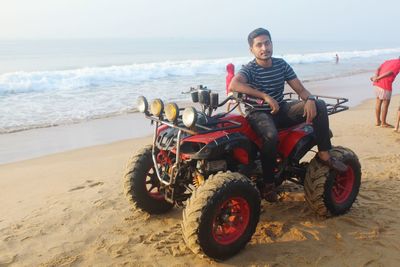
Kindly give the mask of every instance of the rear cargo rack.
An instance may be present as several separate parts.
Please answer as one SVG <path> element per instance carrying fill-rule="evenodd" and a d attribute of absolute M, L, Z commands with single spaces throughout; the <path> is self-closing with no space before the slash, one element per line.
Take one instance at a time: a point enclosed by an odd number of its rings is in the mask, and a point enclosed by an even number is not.
<path fill-rule="evenodd" d="M 315 95 L 316 99 L 324 100 L 325 104 L 326 104 L 327 110 L 328 115 L 332 115 L 349 109 L 349 107 L 342 104 L 349 102 L 347 98 L 336 97 L 330 96 Z M 262 103 L 259 99 L 255 99 L 251 97 L 239 96 L 237 99 L 246 106 L 250 107 L 257 110 L 269 110 L 269 106 Z M 284 101 L 288 101 L 286 102 L 301 100 L 299 95 L 293 92 L 283 93 L 284 97 Z"/>
<path fill-rule="evenodd" d="M 321 99 L 322 101 L 323 99 L 326 104 L 328 115 L 330 115 L 338 113 L 349 109 L 349 107 L 342 104 L 349 102 L 347 98 L 336 97 L 330 96 L 315 95 L 316 99 Z M 299 97 L 296 93 L 290 92 L 284 94 L 284 99 L 287 100 L 300 100 L 300 95 Z"/>

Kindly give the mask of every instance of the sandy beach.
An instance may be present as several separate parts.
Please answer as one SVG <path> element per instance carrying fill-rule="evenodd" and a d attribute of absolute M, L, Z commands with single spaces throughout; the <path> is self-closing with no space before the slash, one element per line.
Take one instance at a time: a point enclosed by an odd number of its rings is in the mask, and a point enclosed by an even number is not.
<path fill-rule="evenodd" d="M 70 140 L 75 145 L 65 146 L 58 149 L 49 149 L 43 136 L 35 137 L 30 131 L 22 132 L 23 137 L 11 137 L 3 142 L 5 148 L 10 150 L 10 143 L 20 141 L 26 143 L 18 143 L 21 148 L 13 154 L 14 160 L 33 157 L 37 158 L 0 165 L 0 266 L 234 266 L 397 266 L 400 261 L 400 223 L 400 208 L 398 204 L 400 192 L 400 134 L 386 128 L 376 127 L 374 119 L 374 100 L 370 99 L 349 110 L 329 117 L 333 134 L 332 144 L 349 147 L 357 153 L 362 166 L 362 184 L 358 198 L 348 214 L 328 219 L 318 217 L 306 206 L 302 189 L 287 186 L 292 190 L 283 194 L 280 202 L 271 204 L 263 201 L 261 218 L 252 240 L 241 253 L 222 263 L 200 258 L 187 249 L 181 236 L 180 224 L 182 209 L 176 208 L 162 216 L 151 216 L 131 208 L 124 197 L 121 180 L 126 162 L 135 151 L 151 141 L 151 137 L 124 136 L 119 138 L 129 140 L 117 141 L 101 137 L 99 143 L 108 141 L 112 143 L 102 145 L 74 139 L 80 132 L 74 131 Z M 364 92 L 373 96 L 367 73 L 331 80 L 306 83 L 307 88 L 317 94 L 319 88 L 330 89 L 334 95 L 352 98 L 354 92 Z M 389 109 L 388 122 L 393 123 L 400 100 L 400 95 L 395 95 Z M 57 144 L 56 136 L 63 141 L 66 133 L 56 128 L 46 131 Z M 84 125 L 80 125 L 82 132 L 89 131 Z M 398 93 L 398 82 L 394 87 L 394 93 Z M 115 131 L 125 130 L 114 126 Z"/>

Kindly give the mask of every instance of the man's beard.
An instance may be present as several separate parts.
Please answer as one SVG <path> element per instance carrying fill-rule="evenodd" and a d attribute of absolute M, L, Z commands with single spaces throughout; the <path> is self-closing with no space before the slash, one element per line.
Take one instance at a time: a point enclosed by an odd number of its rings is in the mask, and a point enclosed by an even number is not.
<path fill-rule="evenodd" d="M 257 60 L 262 61 L 267 61 L 271 60 L 272 56 L 272 53 L 270 54 L 266 57 L 256 57 Z"/>

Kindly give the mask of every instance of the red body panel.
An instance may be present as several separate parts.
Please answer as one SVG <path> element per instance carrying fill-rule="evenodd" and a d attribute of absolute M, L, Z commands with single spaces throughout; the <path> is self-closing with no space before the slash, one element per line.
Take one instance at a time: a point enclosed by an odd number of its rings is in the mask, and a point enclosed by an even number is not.
<path fill-rule="evenodd" d="M 240 115 L 229 115 L 222 118 L 225 120 L 229 120 L 241 123 L 241 127 L 237 128 L 220 131 L 204 134 L 195 135 L 184 139 L 183 142 L 197 142 L 207 144 L 213 141 L 218 138 L 222 137 L 230 133 L 240 132 L 246 136 L 250 140 L 256 144 L 260 149 L 262 145 L 262 139 L 258 137 L 249 124 L 246 118 Z M 229 126 L 229 124 L 225 124 L 225 126 Z"/>
<path fill-rule="evenodd" d="M 157 136 L 163 131 L 169 127 L 170 126 L 168 126 L 164 124 L 160 126 L 159 126 L 157 130 Z"/>
<path fill-rule="evenodd" d="M 279 138 L 278 151 L 284 158 L 288 157 L 294 148 L 300 140 L 301 139 L 305 136 L 309 134 L 309 133 L 304 130 L 305 123 L 303 123 L 281 131 L 279 131 Z"/>
<path fill-rule="evenodd" d="M 214 141 L 216 139 L 224 136 L 228 133 L 225 131 L 216 131 L 218 132 L 214 132 L 205 134 L 200 134 L 192 136 L 190 136 L 184 139 L 182 143 L 187 142 L 193 142 L 207 144 Z"/>
<path fill-rule="evenodd" d="M 235 121 L 241 123 L 242 126 L 239 128 L 230 129 L 225 132 L 231 133 L 238 132 L 239 132 L 243 134 L 250 140 L 256 144 L 259 148 L 261 148 L 263 143 L 261 138 L 254 132 L 247 120 L 247 119 L 240 115 L 229 114 L 223 119 Z"/>
<path fill-rule="evenodd" d="M 243 164 L 249 164 L 249 155 L 247 151 L 245 149 L 238 147 L 233 150 L 233 157 L 239 162 Z"/>

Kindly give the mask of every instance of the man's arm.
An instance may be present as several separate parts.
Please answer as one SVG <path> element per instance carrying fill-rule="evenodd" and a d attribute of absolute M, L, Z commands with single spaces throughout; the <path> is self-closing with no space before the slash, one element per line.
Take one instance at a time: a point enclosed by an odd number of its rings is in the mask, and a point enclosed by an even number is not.
<path fill-rule="evenodd" d="M 304 110 L 303 117 L 306 117 L 306 122 L 310 124 L 317 114 L 315 101 L 311 100 L 308 100 L 308 97 L 312 94 L 306 89 L 298 78 L 296 78 L 291 80 L 287 81 L 291 88 L 299 95 L 302 100 L 306 101 L 305 105 L 304 106 Z"/>
<path fill-rule="evenodd" d="M 232 92 L 237 92 L 252 96 L 263 100 L 267 103 L 268 103 L 271 108 L 271 113 L 274 114 L 278 112 L 279 110 L 279 106 L 275 99 L 274 99 L 265 93 L 256 89 L 252 88 L 248 83 L 247 78 L 242 75 L 239 73 L 235 75 L 230 84 L 229 89 Z"/>
<path fill-rule="evenodd" d="M 299 95 L 302 100 L 306 101 L 307 99 L 311 94 L 303 85 L 299 79 L 297 78 L 293 79 L 288 81 L 287 82 L 294 91 Z"/>
<path fill-rule="evenodd" d="M 229 89 L 231 92 L 237 92 L 246 94 L 257 98 L 263 99 L 265 98 L 266 94 L 262 92 L 251 87 L 247 82 L 248 82 L 246 77 L 245 77 L 239 73 L 238 72 L 233 78 L 230 84 Z"/>
<path fill-rule="evenodd" d="M 383 78 L 393 75 L 393 71 L 389 71 L 380 75 L 379 76 L 380 68 L 378 68 L 374 76 L 369 79 L 374 82 L 378 81 Z"/>
<path fill-rule="evenodd" d="M 376 81 L 378 81 L 383 78 L 393 75 L 393 71 L 389 71 L 376 77 Z"/>

